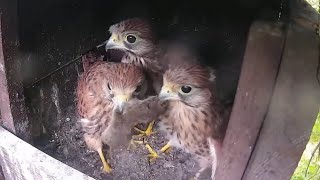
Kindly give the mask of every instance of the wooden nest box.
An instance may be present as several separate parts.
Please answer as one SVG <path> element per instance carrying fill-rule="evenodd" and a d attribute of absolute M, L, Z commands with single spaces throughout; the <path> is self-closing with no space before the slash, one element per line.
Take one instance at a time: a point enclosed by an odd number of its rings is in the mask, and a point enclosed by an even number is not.
<path fill-rule="evenodd" d="M 223 180 L 236 180 L 267 179 L 278 180 L 289 179 L 294 171 L 309 139 L 312 128 L 319 110 L 320 101 L 319 48 L 319 13 L 312 9 L 302 1 L 278 1 L 279 11 L 270 16 L 262 10 L 257 8 L 266 1 L 243 1 L 244 7 L 259 15 L 250 20 L 242 51 L 237 55 L 238 59 L 230 63 L 239 64 L 239 70 L 232 82 L 236 82 L 234 103 L 225 139 L 223 145 L 223 156 L 217 172 L 216 179 Z M 99 1 L 84 3 L 88 10 L 69 11 L 65 9 L 72 5 L 73 9 L 81 8 L 76 1 L 71 1 L 63 6 L 64 1 L 55 1 L 48 4 L 43 1 L 34 0 L 27 3 L 22 1 L 14 0 L 1 0 L 0 5 L 0 121 L 0 179 L 62 179 L 69 176 L 73 179 L 93 179 L 88 176 L 53 158 L 32 146 L 38 147 L 35 138 L 43 133 L 42 126 L 48 125 L 47 130 L 54 134 L 62 122 L 70 120 L 70 116 L 63 116 L 72 111 L 67 108 L 75 102 L 68 97 L 73 97 L 74 85 L 77 79 L 79 62 L 72 64 L 67 68 L 54 74 L 38 84 L 32 84 L 45 74 L 58 68 L 85 51 L 103 41 L 107 32 L 107 28 L 111 22 L 115 22 L 119 14 L 130 10 L 135 11 L 129 7 L 116 13 L 112 7 L 119 7 L 120 3 L 112 2 L 104 2 L 105 7 L 100 7 L 96 14 L 89 13 L 95 7 L 94 3 L 103 3 Z M 161 14 L 157 8 L 168 6 L 155 1 L 156 5 L 146 5 L 152 12 Z M 54 118 L 58 119 L 54 125 L 49 123 L 45 112 L 51 111 L 55 114 Z M 72 17 L 81 16 L 88 17 L 80 21 L 71 21 Z M 166 15 L 160 16 L 169 19 L 171 14 L 170 7 Z M 67 21 L 68 26 L 60 25 L 63 20 Z M 56 97 L 67 100 L 63 102 L 56 101 Z M 56 7 L 59 11 L 45 11 Z M 32 10 L 34 4 L 37 4 L 38 10 Z M 46 39 L 45 33 L 51 34 L 50 38 Z M 28 21 L 27 13 L 34 21 Z M 105 17 L 105 22 L 100 19 L 96 17 Z M 42 12 L 43 18 L 36 14 Z M 241 9 L 237 12 L 241 17 Z M 70 12 L 62 16 L 62 12 Z M 207 6 L 207 11 L 212 7 Z M 223 83 L 228 84 L 227 80 Z"/>

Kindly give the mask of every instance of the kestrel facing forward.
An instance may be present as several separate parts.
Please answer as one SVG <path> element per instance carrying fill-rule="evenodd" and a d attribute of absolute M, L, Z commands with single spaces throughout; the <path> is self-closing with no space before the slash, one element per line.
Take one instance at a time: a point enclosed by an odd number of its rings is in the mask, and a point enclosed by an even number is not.
<path fill-rule="evenodd" d="M 145 77 L 142 69 L 132 64 L 118 63 L 113 63 L 100 61 L 94 64 L 80 76 L 77 89 L 77 106 L 78 112 L 81 118 L 81 122 L 84 133 L 84 138 L 86 143 L 89 148 L 98 152 L 103 164 L 103 168 L 105 172 L 111 172 L 111 168 L 105 159 L 102 150 L 103 143 L 105 143 L 104 138 L 104 134 L 108 128 L 111 118 L 113 110 L 122 111 L 128 102 L 136 97 L 142 97 L 146 91 L 145 82 Z"/>
<path fill-rule="evenodd" d="M 196 64 L 181 64 L 171 68 L 165 72 L 163 79 L 164 83 L 158 98 L 168 102 L 169 104 L 167 111 L 158 118 L 160 119 L 159 128 L 167 134 L 169 141 L 167 145 L 160 150 L 164 152 L 171 146 L 183 149 L 187 152 L 192 154 L 199 160 L 199 164 L 201 168 L 197 175 L 197 178 L 202 171 L 211 166 L 216 167 L 217 159 L 225 131 L 227 122 L 221 115 L 221 107 L 217 101 L 212 89 L 212 78 L 208 69 Z M 151 151 L 154 158 L 158 155 Z"/>
<path fill-rule="evenodd" d="M 147 72 L 147 76 L 151 78 L 151 82 L 155 92 L 159 93 L 162 85 L 162 76 L 164 72 L 164 67 L 161 63 L 162 54 L 163 54 L 161 49 L 157 48 L 157 44 L 151 27 L 147 21 L 137 18 L 132 18 L 120 22 L 111 26 L 109 29 L 111 36 L 106 44 L 106 50 L 113 49 L 120 50 L 124 52 L 124 57 L 121 62 L 126 63 L 131 63 L 141 67 Z M 154 122 L 153 120 L 148 126 L 148 127 L 145 131 L 135 128 L 138 131 L 143 135 L 151 136 Z"/>
<path fill-rule="evenodd" d="M 163 78 L 163 74 L 170 64 L 184 62 L 186 59 L 191 60 L 189 59 L 195 60 L 196 59 L 191 51 L 191 49 L 187 49 L 186 46 L 180 44 L 164 45 L 160 45 L 156 39 L 155 34 L 150 24 L 146 21 L 142 19 L 138 18 L 132 18 L 120 22 L 111 26 L 109 29 L 111 36 L 107 42 L 106 46 L 106 50 L 113 49 L 121 50 L 125 53 L 124 57 L 127 57 L 122 60 L 123 63 L 131 63 L 135 64 L 144 68 L 148 75 L 151 79 L 154 90 L 158 94 L 161 90 Z M 148 135 L 152 134 L 152 128 L 154 121 L 152 121 L 149 125 L 146 131 L 137 130 L 143 134 Z"/>

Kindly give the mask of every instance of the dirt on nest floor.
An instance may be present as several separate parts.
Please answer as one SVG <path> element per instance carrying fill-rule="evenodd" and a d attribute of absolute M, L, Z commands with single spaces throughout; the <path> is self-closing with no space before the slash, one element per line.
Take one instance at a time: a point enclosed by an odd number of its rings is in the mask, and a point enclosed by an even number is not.
<path fill-rule="evenodd" d="M 102 172 L 102 165 L 98 153 L 93 151 L 88 150 L 83 139 L 80 123 L 78 123 L 76 119 L 68 119 L 62 123 L 58 131 L 48 139 L 49 143 L 39 148 L 45 152 L 59 160 L 76 169 L 98 180 L 107 179 L 115 179 L 119 180 L 124 179 L 136 180 L 134 179 L 145 180 L 185 180 L 190 179 L 195 176 L 199 168 L 196 161 L 188 154 L 174 148 L 170 150 L 168 154 L 160 154 L 160 157 L 154 162 L 149 163 L 147 156 L 148 152 L 147 148 L 142 144 L 128 150 L 126 148 L 122 149 L 114 149 L 111 154 L 106 151 L 107 147 L 103 149 L 107 158 L 113 169 L 112 174 L 106 174 Z M 167 141 L 161 133 L 156 132 L 150 136 L 145 138 L 145 141 L 149 143 L 157 152 L 165 145 Z M 210 173 L 209 170 L 203 173 L 201 179 L 210 179 Z M 143 129 L 147 127 L 140 127 Z M 157 129 L 155 126 L 155 132 Z"/>

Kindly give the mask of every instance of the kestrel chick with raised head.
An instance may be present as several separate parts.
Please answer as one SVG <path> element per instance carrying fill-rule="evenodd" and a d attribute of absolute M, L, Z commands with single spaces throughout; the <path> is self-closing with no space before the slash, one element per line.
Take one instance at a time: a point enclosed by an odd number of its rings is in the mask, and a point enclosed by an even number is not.
<path fill-rule="evenodd" d="M 110 123 L 113 110 L 122 111 L 128 102 L 135 97 L 142 97 L 146 91 L 145 82 L 145 77 L 142 69 L 132 64 L 120 63 L 113 63 L 100 61 L 94 64 L 79 78 L 77 90 L 77 106 L 78 112 L 81 117 L 81 122 L 84 133 L 84 138 L 86 143 L 89 148 L 98 152 L 103 164 L 103 170 L 106 172 L 111 172 L 111 168 L 105 159 L 102 148 L 104 141 L 103 135 L 106 131 Z"/>
<path fill-rule="evenodd" d="M 111 36 L 107 42 L 106 47 L 106 52 L 110 49 L 115 49 L 123 51 L 125 54 L 126 59 L 122 59 L 122 62 L 127 63 L 132 63 L 136 65 L 141 66 L 146 70 L 152 79 L 155 90 L 158 94 L 160 91 L 162 84 L 162 75 L 164 72 L 164 68 L 161 62 L 160 58 L 162 58 L 163 53 L 162 49 L 158 47 L 156 39 L 154 33 L 150 24 L 146 20 L 139 18 L 132 18 L 120 22 L 111 26 L 109 29 Z"/>
<path fill-rule="evenodd" d="M 225 132 L 227 122 L 221 115 L 221 107 L 215 96 L 212 86 L 212 75 L 209 69 L 197 64 L 182 64 L 174 66 L 165 72 L 163 79 L 164 83 L 158 98 L 168 102 L 169 105 L 166 112 L 159 117 L 160 121 L 159 126 L 162 131 L 166 132 L 169 140 L 168 144 L 161 149 L 163 153 L 171 146 L 183 149 L 187 152 L 192 154 L 199 160 L 199 164 L 201 168 L 196 176 L 197 178 L 202 171 L 211 166 L 216 167 L 217 159 Z M 153 157 L 157 157 L 157 154 L 153 151 L 150 152 Z"/>
<path fill-rule="evenodd" d="M 126 63 L 132 63 L 136 65 L 144 68 L 151 80 L 155 91 L 159 94 L 162 84 L 162 76 L 164 72 L 164 68 L 161 63 L 162 51 L 160 48 L 157 48 L 157 43 L 152 29 L 149 23 L 145 20 L 138 18 L 132 18 L 120 22 L 111 26 L 109 29 L 111 36 L 107 42 L 106 46 L 106 50 L 113 49 L 121 50 L 125 53 L 123 58 L 121 62 Z M 148 126 L 148 128 L 144 131 L 136 128 L 142 135 L 146 135 L 148 136 L 153 133 L 152 129 L 154 122 L 153 120 Z"/>

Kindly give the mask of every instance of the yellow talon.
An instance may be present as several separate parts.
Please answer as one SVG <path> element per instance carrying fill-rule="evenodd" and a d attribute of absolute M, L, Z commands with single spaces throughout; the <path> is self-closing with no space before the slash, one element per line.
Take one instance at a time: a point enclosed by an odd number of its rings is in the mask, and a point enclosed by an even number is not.
<path fill-rule="evenodd" d="M 168 143 L 163 147 L 162 147 L 160 151 L 163 153 L 168 153 L 170 151 L 171 147 L 169 143 Z"/>
<path fill-rule="evenodd" d="M 150 162 L 153 162 L 154 161 L 159 157 L 156 151 L 152 149 L 150 145 L 148 144 L 146 144 L 146 148 L 147 148 L 150 154 L 147 155 L 149 159 Z"/>
<path fill-rule="evenodd" d="M 105 159 L 104 154 L 103 156 L 102 148 L 101 148 L 97 150 L 99 151 L 98 152 L 101 160 L 103 164 L 103 168 L 104 172 L 109 173 L 111 173 L 112 169 L 111 167 Z"/>
<path fill-rule="evenodd" d="M 145 131 L 138 129 L 140 128 L 135 127 L 134 129 L 139 132 L 142 134 L 136 135 L 140 137 L 145 136 L 149 136 L 155 132 L 152 131 L 155 121 L 153 120 L 154 121 L 150 122 L 146 130 Z"/>

